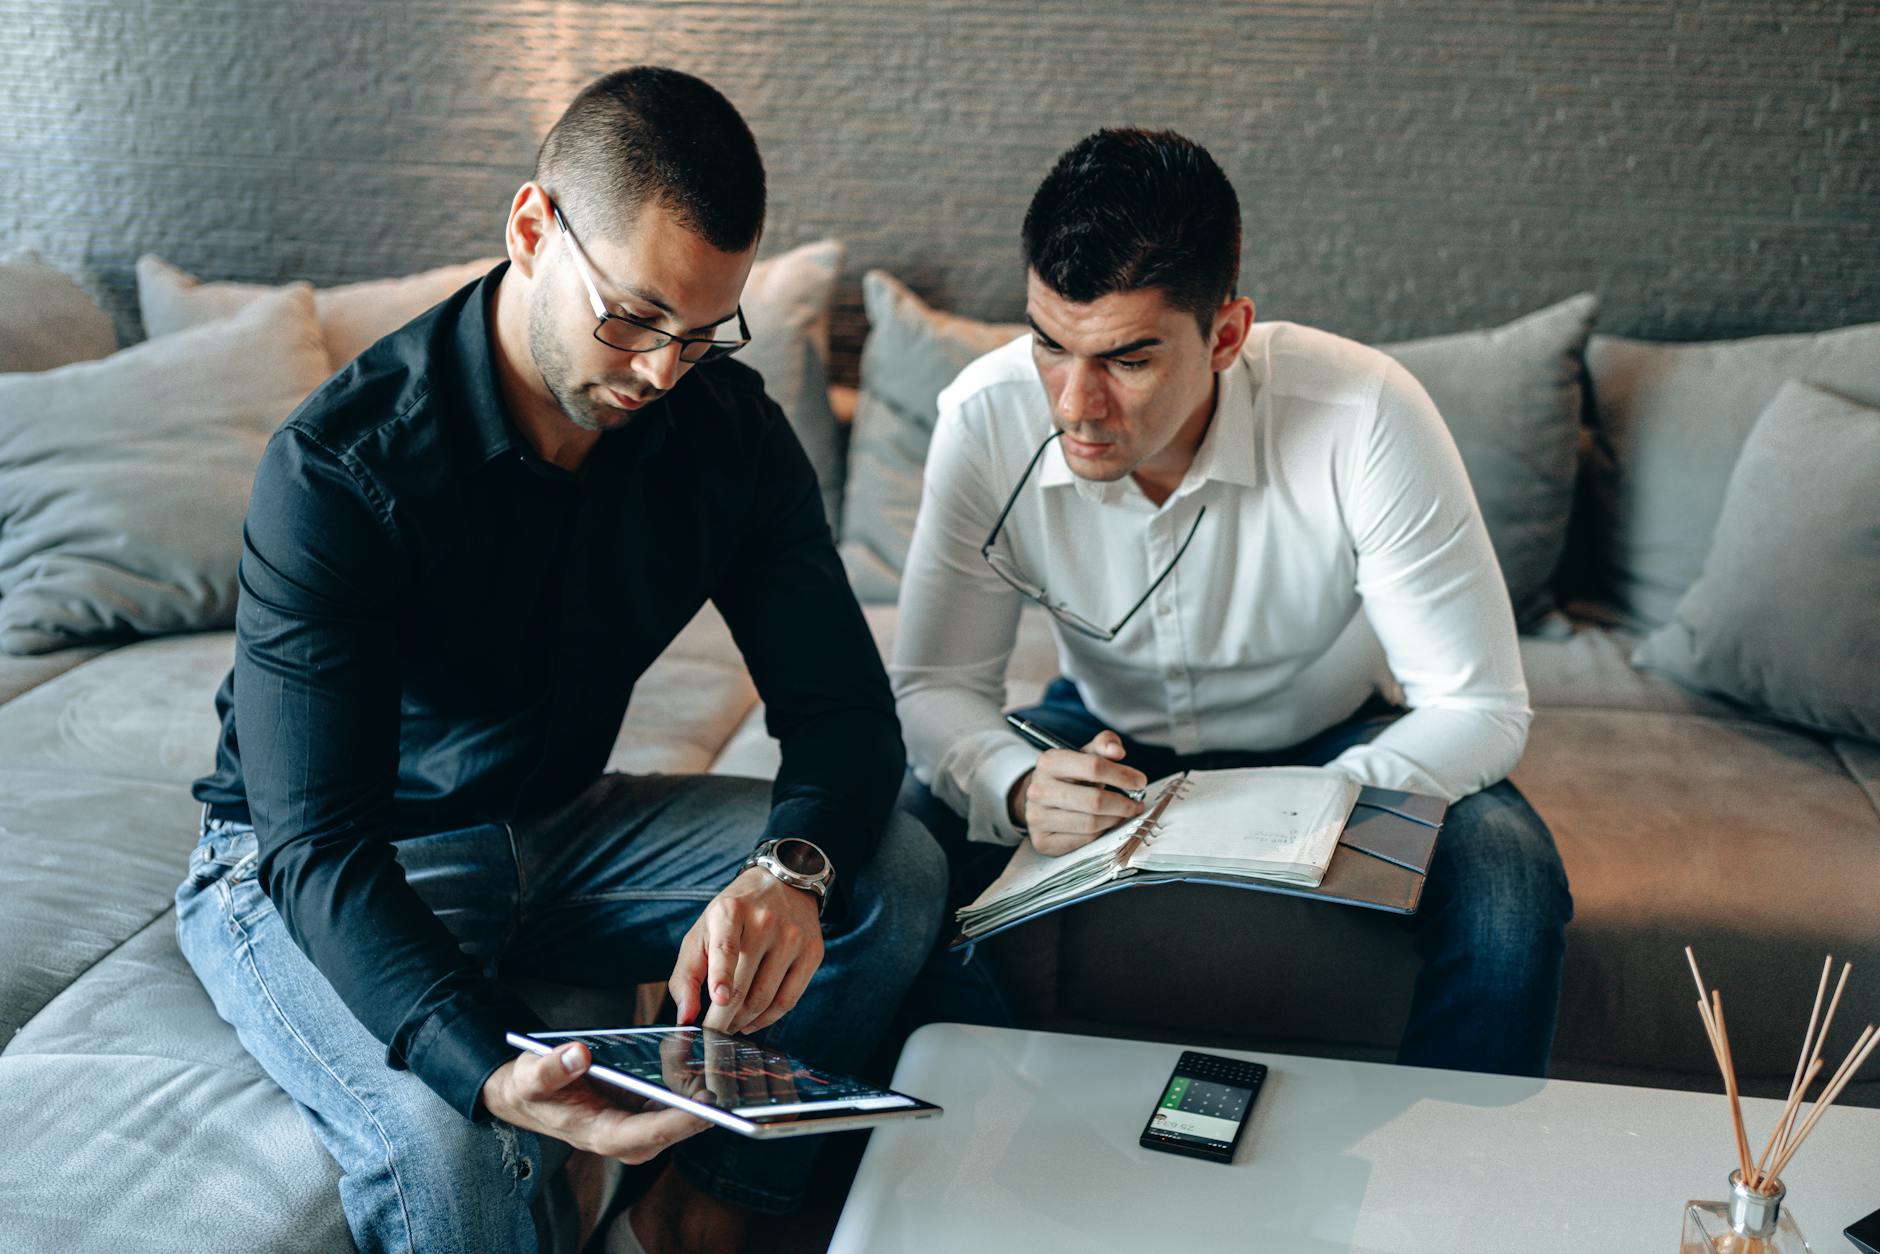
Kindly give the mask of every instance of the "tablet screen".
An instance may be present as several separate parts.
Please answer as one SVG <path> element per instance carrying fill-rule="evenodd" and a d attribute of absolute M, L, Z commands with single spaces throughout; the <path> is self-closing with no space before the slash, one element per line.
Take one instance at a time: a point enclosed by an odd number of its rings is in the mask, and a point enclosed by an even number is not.
<path fill-rule="evenodd" d="M 578 1040 L 588 1047 L 595 1063 L 698 1100 L 709 1102 L 753 1122 L 795 1118 L 816 1112 L 887 1110 L 921 1105 L 912 1099 L 868 1082 L 824 1070 L 752 1040 L 695 1027 L 650 1027 L 615 1031 L 537 1033 L 536 1039 L 557 1044 Z"/>

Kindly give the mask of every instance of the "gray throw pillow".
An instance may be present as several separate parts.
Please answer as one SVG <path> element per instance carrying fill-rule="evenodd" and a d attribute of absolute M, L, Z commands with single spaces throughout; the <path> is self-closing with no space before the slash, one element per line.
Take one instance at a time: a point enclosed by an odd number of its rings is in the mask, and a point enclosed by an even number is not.
<path fill-rule="evenodd" d="M 1655 344 L 1595 335 L 1588 348 L 1597 438 L 1585 469 L 1585 505 L 1566 583 L 1573 594 L 1587 598 L 1603 613 L 1645 628 L 1663 625 L 1703 569 L 1733 468 L 1753 424 L 1788 379 L 1804 381 L 1867 404 L 1880 405 L 1880 323 L 1824 332 L 1689 344 Z"/>
<path fill-rule="evenodd" d="M 896 600 L 920 499 L 924 462 L 936 422 L 938 395 L 963 368 L 979 357 L 1027 332 L 1025 326 L 989 324 L 934 310 L 892 276 L 876 269 L 863 276 L 863 296 L 870 327 L 863 349 L 859 396 L 850 440 L 840 548 L 854 590 L 862 602 L 891 603 Z"/>
<path fill-rule="evenodd" d="M 0 260 L 0 373 L 45 371 L 73 363 L 109 356 L 118 346 L 112 318 L 69 276 L 43 261 L 31 250 L 18 250 Z"/>
<path fill-rule="evenodd" d="M 262 297 L 235 317 L 135 346 L 104 359 L 40 373 L 0 376 L 0 651 L 37 654 L 87 640 L 228 626 L 232 623 L 242 522 L 255 469 L 270 432 L 327 374 L 326 348 L 310 289 L 304 284 Z"/>
<path fill-rule="evenodd" d="M 1797 382 L 1784 385 L 1752 428 L 1728 483 L 1708 560 L 1667 624 L 1647 638 L 1633 655 L 1633 663 L 1814 729 L 1880 739 L 1880 411 Z"/>
<path fill-rule="evenodd" d="M 1497 328 L 1378 346 L 1410 370 L 1431 396 L 1458 446 L 1485 521 L 1520 627 L 1531 632 L 1546 624 L 1554 607 L 1552 582 L 1565 548 L 1576 478 L 1585 374 L 1585 351 L 1598 304 L 1596 295 L 1586 292 Z"/>

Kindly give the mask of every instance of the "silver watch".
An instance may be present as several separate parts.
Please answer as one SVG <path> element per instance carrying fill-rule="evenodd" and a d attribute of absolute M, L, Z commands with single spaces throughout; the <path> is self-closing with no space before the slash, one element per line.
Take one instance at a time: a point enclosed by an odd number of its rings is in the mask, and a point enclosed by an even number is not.
<path fill-rule="evenodd" d="M 786 885 L 813 893 L 817 897 L 820 914 L 827 903 L 828 893 L 835 879 L 833 866 L 822 850 L 810 841 L 798 837 L 764 841 L 748 856 L 740 871 L 759 866 Z"/>

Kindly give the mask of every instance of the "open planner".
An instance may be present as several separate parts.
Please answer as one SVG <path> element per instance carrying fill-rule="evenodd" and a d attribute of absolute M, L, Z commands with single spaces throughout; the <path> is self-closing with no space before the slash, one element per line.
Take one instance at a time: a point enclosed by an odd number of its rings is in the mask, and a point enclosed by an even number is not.
<path fill-rule="evenodd" d="M 1305 896 L 1407 914 L 1415 911 L 1446 806 L 1439 798 L 1362 786 L 1339 772 L 1317 767 L 1272 767 L 1183 772 L 1152 784 L 1141 816 L 1073 852 L 1052 858 L 1038 853 L 1028 840 L 1020 844 L 999 878 L 958 914 L 961 932 L 955 949 L 1069 905 L 1125 888 L 1171 882 L 1196 882 Z"/>

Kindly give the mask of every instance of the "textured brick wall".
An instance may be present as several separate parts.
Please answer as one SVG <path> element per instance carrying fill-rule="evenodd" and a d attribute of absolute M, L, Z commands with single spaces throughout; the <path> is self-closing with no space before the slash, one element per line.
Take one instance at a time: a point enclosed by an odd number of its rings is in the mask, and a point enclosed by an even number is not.
<path fill-rule="evenodd" d="M 852 353 L 861 333 L 855 276 L 879 264 L 964 313 L 1008 317 L 1022 299 L 1014 237 L 1029 191 L 1057 151 L 1097 124 L 1173 125 L 1211 146 L 1241 190 L 1248 240 L 1244 285 L 1263 311 L 1375 340 L 1490 323 L 1587 287 L 1604 295 L 1603 328 L 1661 338 L 1699 338 L 1880 319 L 1880 7 L 1870 3 L 1612 0 L 1447 3 L 1340 0 L 1237 4 L 1192 0 L 594 3 L 577 0 L 301 0 L 297 2 L 0 0 L 0 244 L 25 243 L 88 271 L 133 335 L 132 262 L 146 250 L 213 277 L 331 282 L 396 273 L 497 250 L 501 216 L 542 132 L 580 85 L 605 68 L 650 59 L 706 75 L 741 105 L 763 144 L 772 175 L 771 249 L 834 233 L 851 246 L 837 343 Z"/>

